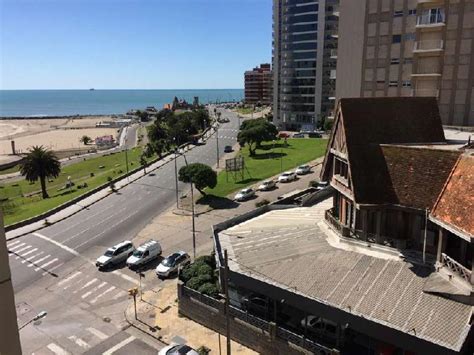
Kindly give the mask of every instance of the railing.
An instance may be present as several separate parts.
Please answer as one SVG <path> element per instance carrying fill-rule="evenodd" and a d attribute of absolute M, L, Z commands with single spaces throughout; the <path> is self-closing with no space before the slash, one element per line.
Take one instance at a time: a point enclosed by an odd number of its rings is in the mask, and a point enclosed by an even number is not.
<path fill-rule="evenodd" d="M 333 58 L 337 58 L 337 49 L 331 49 L 330 53 L 330 57 Z"/>
<path fill-rule="evenodd" d="M 412 91 L 411 96 L 422 97 L 439 97 L 439 90 L 437 89 L 412 89 Z"/>
<path fill-rule="evenodd" d="M 424 25 L 430 25 L 441 24 L 445 22 L 444 10 L 442 12 L 440 8 L 439 10 L 433 13 L 429 13 L 423 14 L 417 17 L 417 26 Z"/>
<path fill-rule="evenodd" d="M 195 299 L 202 303 L 207 305 L 213 308 L 219 309 L 221 306 L 221 302 L 218 300 L 209 296 L 203 294 L 188 287 L 184 286 L 182 288 L 183 295 L 194 298 Z"/>
<path fill-rule="evenodd" d="M 440 40 L 426 40 L 416 41 L 414 44 L 414 51 L 426 51 L 437 50 L 441 50 L 444 48 L 444 44 L 443 40 L 439 39 Z"/>
<path fill-rule="evenodd" d="M 444 266 L 445 266 L 462 278 L 467 281 L 470 282 L 471 278 L 471 270 L 468 269 L 444 253 L 442 253 L 441 261 Z"/>
<path fill-rule="evenodd" d="M 416 68 L 416 72 L 411 75 L 428 74 L 435 74 L 439 75 L 441 74 L 441 70 L 440 65 L 420 65 Z"/>
<path fill-rule="evenodd" d="M 283 339 L 301 347 L 312 352 L 312 353 L 321 355 L 338 354 L 339 352 L 307 339 L 300 335 L 289 331 L 289 330 L 279 327 L 277 327 L 276 332 L 277 337 Z"/>

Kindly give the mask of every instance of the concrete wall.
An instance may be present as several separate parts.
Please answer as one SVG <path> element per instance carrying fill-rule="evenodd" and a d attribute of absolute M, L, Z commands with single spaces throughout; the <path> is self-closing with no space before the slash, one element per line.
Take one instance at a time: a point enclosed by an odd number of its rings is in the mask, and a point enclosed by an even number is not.
<path fill-rule="evenodd" d="M 3 215 L 0 209 L 0 354 L 21 354 L 21 349 L 19 337 L 13 289 L 10 271 L 8 254 L 6 244 L 5 233 L 3 225 Z"/>

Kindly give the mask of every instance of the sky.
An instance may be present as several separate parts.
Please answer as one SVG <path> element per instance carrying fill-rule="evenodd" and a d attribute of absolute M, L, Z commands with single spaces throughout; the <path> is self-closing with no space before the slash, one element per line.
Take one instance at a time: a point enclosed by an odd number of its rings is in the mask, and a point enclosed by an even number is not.
<path fill-rule="evenodd" d="M 243 88 L 243 72 L 262 63 L 271 63 L 272 0 L 0 0 L 0 89 L 117 89 L 184 89 Z"/>

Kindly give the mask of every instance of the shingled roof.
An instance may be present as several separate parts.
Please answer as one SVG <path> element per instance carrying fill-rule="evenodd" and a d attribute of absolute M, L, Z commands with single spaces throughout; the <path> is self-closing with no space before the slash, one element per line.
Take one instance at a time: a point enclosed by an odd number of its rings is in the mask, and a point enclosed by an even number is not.
<path fill-rule="evenodd" d="M 359 204 L 398 204 L 418 208 L 427 208 L 432 206 L 456 160 L 459 153 L 413 147 L 409 145 L 441 144 L 446 143 L 436 100 L 432 98 L 418 97 L 391 97 L 387 98 L 344 98 L 340 100 L 338 108 L 344 129 L 355 199 Z"/>
<path fill-rule="evenodd" d="M 474 238 L 474 198 L 473 194 L 474 188 L 474 153 L 467 153 L 460 156 L 442 191 L 437 200 L 431 215 L 435 220 L 440 222 L 470 238 Z"/>

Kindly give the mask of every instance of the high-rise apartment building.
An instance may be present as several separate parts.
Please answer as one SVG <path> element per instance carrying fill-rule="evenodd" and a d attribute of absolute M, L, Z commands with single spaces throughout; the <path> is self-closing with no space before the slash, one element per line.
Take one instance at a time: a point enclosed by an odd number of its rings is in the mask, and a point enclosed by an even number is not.
<path fill-rule="evenodd" d="M 274 0 L 273 5 L 273 119 L 277 127 L 284 129 L 314 129 L 319 119 L 330 112 L 334 104 L 335 79 L 338 13 L 336 0 Z"/>
<path fill-rule="evenodd" d="M 272 90 L 272 79 L 271 64 L 261 64 L 260 66 L 253 69 L 245 72 L 245 103 L 250 104 L 256 104 L 260 103 L 266 105 L 271 104 Z"/>
<path fill-rule="evenodd" d="M 474 126 L 474 59 L 473 55 L 474 43 L 474 0 L 340 0 L 340 10 L 338 54 L 337 70 L 338 74 L 336 98 L 350 97 L 411 96 L 433 96 L 437 98 L 443 125 L 466 126 Z"/>

